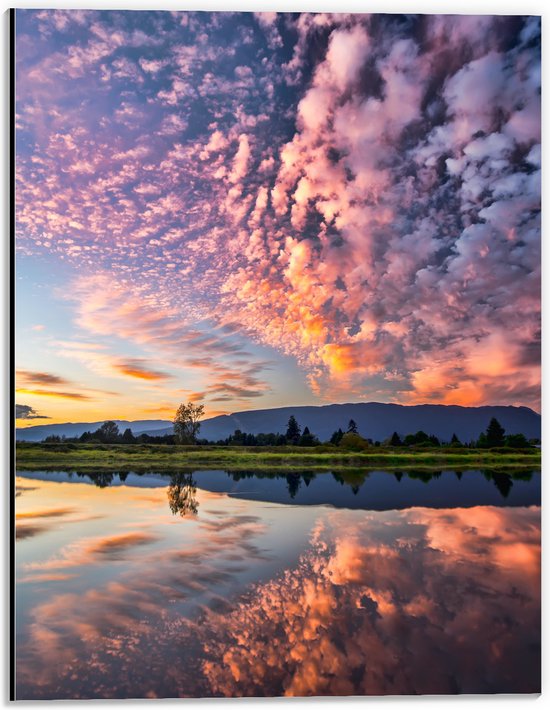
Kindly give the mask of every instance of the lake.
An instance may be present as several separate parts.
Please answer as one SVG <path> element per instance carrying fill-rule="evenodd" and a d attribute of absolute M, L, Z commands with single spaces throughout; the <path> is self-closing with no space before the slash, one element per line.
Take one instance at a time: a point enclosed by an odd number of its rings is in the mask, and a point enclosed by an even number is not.
<path fill-rule="evenodd" d="M 398 474 L 383 472 L 257 474 L 214 471 L 174 474 L 96 474 L 18 471 L 16 481 L 16 627 L 17 699 L 201 697 L 493 693 L 536 693 L 540 691 L 540 472 L 514 475 L 478 471 Z"/>

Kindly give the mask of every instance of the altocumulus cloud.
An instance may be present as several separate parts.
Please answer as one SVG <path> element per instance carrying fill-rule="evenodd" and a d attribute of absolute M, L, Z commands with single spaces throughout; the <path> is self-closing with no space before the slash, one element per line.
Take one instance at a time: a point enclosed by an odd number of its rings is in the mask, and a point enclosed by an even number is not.
<path fill-rule="evenodd" d="M 289 354 L 303 369 L 313 392 L 323 398 L 361 397 L 414 402 L 528 404 L 538 407 L 540 395 L 540 23 L 538 17 L 209 13 L 18 11 L 18 249 L 29 256 L 51 254 L 79 267 L 80 281 L 70 289 L 72 299 L 83 293 L 81 280 L 105 279 L 105 294 L 123 293 L 137 306 L 131 324 L 124 308 L 117 313 L 116 331 L 149 343 L 159 331 L 169 343 L 188 340 L 182 333 L 200 323 L 237 326 L 238 335 Z M 107 307 L 93 313 L 84 295 L 76 309 L 93 331 L 116 329 Z M 193 356 L 202 357 L 210 351 L 207 339 L 192 340 Z M 227 371 L 238 372 L 237 354 L 227 353 Z M 256 391 L 266 391 L 260 377 Z"/>

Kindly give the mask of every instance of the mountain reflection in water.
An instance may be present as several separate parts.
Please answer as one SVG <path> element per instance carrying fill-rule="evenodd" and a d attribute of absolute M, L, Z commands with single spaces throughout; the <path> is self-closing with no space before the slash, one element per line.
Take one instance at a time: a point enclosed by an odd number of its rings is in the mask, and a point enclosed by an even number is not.
<path fill-rule="evenodd" d="M 76 481 L 81 480 L 102 488 L 124 484 L 139 487 L 165 486 L 169 482 L 170 507 L 194 515 L 195 488 L 256 500 L 303 505 L 326 505 L 374 510 L 409 508 L 414 506 L 437 507 L 467 507 L 475 505 L 491 505 L 522 506 L 540 504 L 540 472 L 526 471 L 433 471 L 411 470 L 403 472 L 345 470 L 329 473 L 297 472 L 201 470 L 192 472 L 156 473 L 25 472 L 26 477 L 39 480 Z"/>
<path fill-rule="evenodd" d="M 18 544 L 17 699 L 154 697 L 536 692 L 540 689 L 540 505 L 445 507 L 411 507 L 399 510 L 355 510 L 313 505 L 282 505 L 202 489 L 198 474 L 176 474 L 161 487 L 102 487 L 18 476 L 17 521 L 20 529 L 39 527 L 35 535 L 21 536 Z"/>

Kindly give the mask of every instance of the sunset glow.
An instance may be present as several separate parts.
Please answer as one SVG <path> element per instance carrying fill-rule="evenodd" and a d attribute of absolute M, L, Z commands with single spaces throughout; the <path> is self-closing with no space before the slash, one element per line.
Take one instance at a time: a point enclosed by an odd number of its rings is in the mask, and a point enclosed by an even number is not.
<path fill-rule="evenodd" d="M 477 405 L 526 405 L 540 411 L 540 19 L 535 17 L 92 11 L 82 10 L 18 10 L 16 14 L 17 171 L 16 182 L 16 336 L 18 426 L 67 421 L 170 418 L 181 401 L 205 403 L 206 415 L 288 405 L 359 401 Z"/>

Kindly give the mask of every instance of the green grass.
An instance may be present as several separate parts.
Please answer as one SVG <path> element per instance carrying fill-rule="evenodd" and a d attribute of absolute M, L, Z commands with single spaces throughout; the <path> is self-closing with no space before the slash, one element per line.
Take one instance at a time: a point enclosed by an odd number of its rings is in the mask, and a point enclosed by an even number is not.
<path fill-rule="evenodd" d="M 77 469 L 81 471 L 118 471 L 122 470 L 143 471 L 173 471 L 218 468 L 230 471 L 241 470 L 313 470 L 317 471 L 352 468 L 377 468 L 407 470 L 411 469 L 438 470 L 444 469 L 463 470 L 478 468 L 506 471 L 540 469 L 540 450 L 532 448 L 525 450 L 503 449 L 419 448 L 404 449 L 373 447 L 361 452 L 347 451 L 328 446 L 312 448 L 286 447 L 242 447 L 139 445 L 107 445 L 66 443 L 54 444 L 19 443 L 16 447 L 16 465 L 18 469 L 37 470 L 54 470 Z"/>

